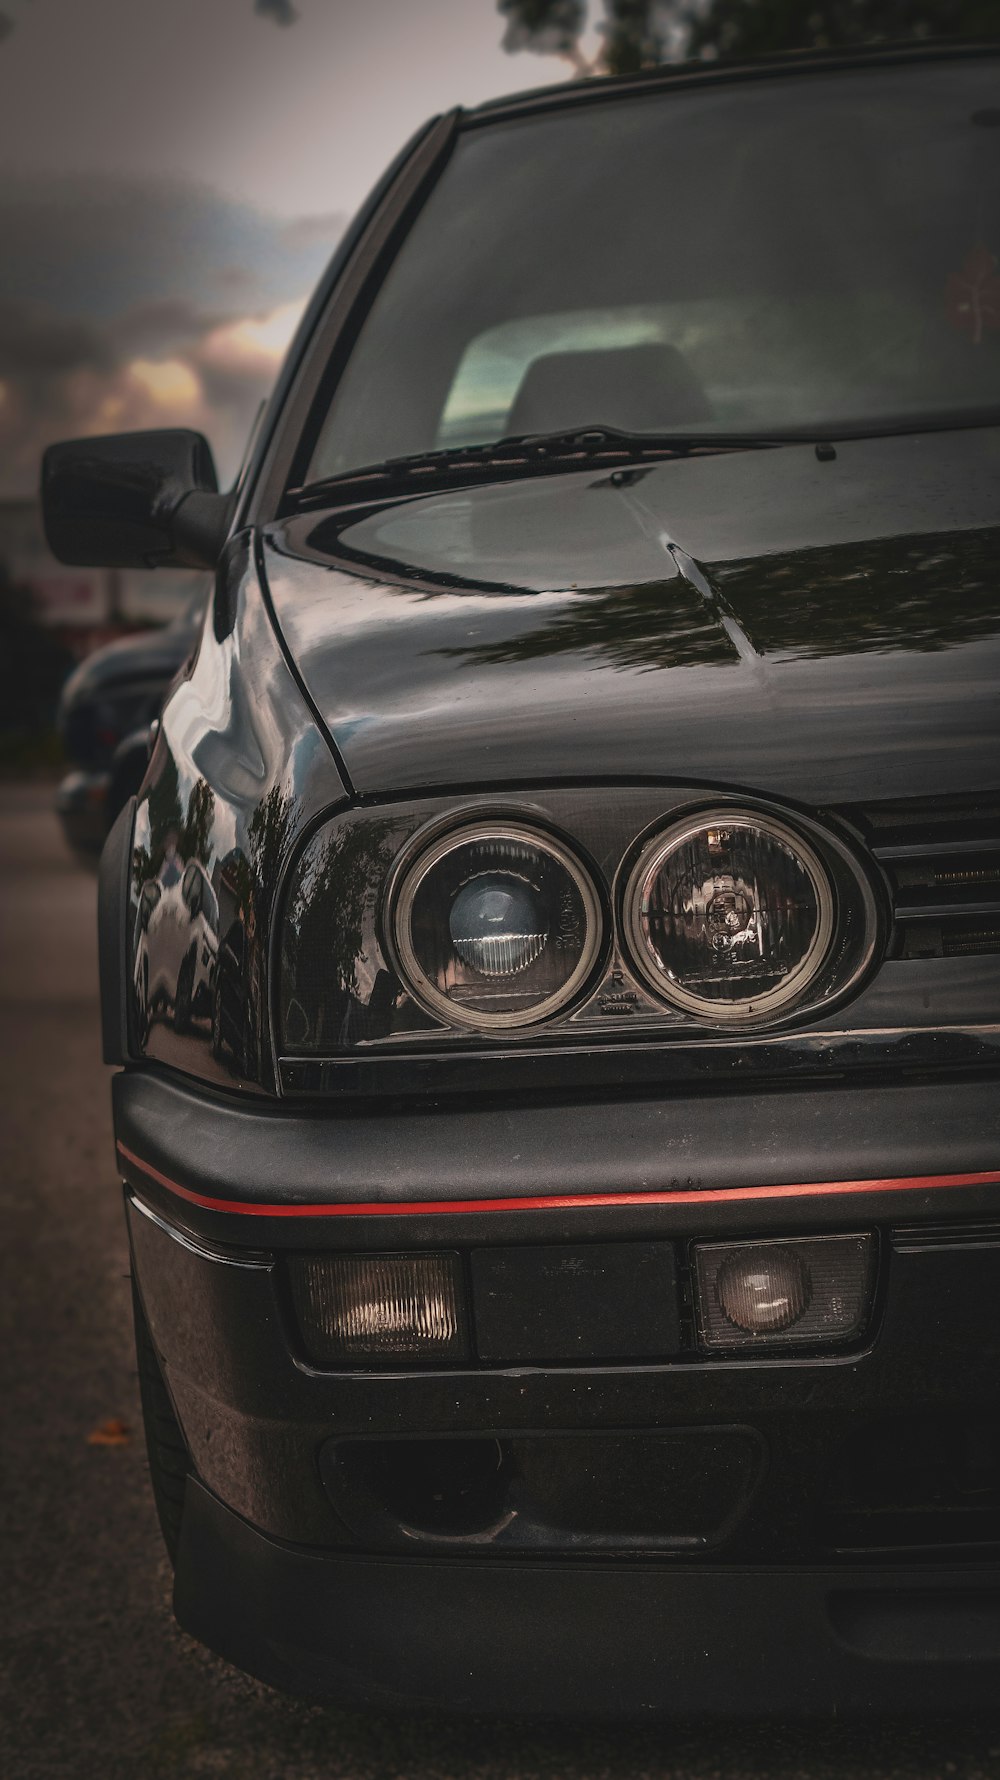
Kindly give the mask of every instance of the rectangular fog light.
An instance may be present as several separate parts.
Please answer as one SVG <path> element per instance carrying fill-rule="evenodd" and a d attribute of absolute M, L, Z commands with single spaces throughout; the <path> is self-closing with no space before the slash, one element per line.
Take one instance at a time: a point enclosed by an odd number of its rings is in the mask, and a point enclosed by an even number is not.
<path fill-rule="evenodd" d="M 403 1360 L 460 1360 L 469 1357 L 460 1257 L 456 1254 L 409 1254 L 305 1255 L 291 1258 L 288 1267 L 293 1302 L 305 1350 L 316 1362 L 388 1363 Z"/>
<path fill-rule="evenodd" d="M 870 1233 L 853 1235 L 694 1245 L 700 1345 L 708 1349 L 838 1345 L 857 1338 L 867 1321 L 874 1277 L 875 1243 Z"/>

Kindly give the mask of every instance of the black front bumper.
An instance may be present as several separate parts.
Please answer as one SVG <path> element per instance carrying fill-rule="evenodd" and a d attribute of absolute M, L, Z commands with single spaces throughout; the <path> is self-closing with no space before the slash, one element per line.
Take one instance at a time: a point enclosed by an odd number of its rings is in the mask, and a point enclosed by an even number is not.
<path fill-rule="evenodd" d="M 605 1104 L 311 1114 L 212 1097 L 148 1071 L 116 1078 L 116 1126 L 139 1292 L 192 1460 L 175 1596 L 181 1623 L 222 1654 L 277 1686 L 330 1698 L 541 1712 L 759 1712 L 947 1709 L 994 1702 L 1000 1642 L 1000 1096 L 991 1080 Z M 855 1350 L 826 1356 L 629 1363 L 475 1365 L 368 1373 L 325 1370 L 307 1362 L 291 1310 L 284 1257 L 298 1249 L 476 1249 L 488 1244 L 654 1241 L 862 1230 L 876 1233 L 882 1258 L 874 1321 Z M 447 1535 L 362 1513 L 336 1487 L 338 1455 L 365 1452 L 409 1464 L 408 1439 L 449 1451 L 472 1439 L 554 1453 L 558 1485 L 570 1437 L 585 1469 L 683 1445 L 704 1436 L 733 1462 L 729 1492 L 702 1525 L 683 1498 L 684 1537 L 639 1523 L 609 1538 L 557 1507 L 535 1550 L 510 1550 L 493 1534 Z"/>
<path fill-rule="evenodd" d="M 267 1539 L 196 1484 L 189 1486 L 175 1592 L 177 1616 L 188 1631 L 239 1667 L 279 1688 L 348 1705 L 424 1707 L 582 1717 L 920 1714 L 995 1706 L 1000 1648 L 1000 1564 L 938 1568 L 723 1568 L 672 1570 L 637 1564 L 414 1562 L 295 1548 Z"/>

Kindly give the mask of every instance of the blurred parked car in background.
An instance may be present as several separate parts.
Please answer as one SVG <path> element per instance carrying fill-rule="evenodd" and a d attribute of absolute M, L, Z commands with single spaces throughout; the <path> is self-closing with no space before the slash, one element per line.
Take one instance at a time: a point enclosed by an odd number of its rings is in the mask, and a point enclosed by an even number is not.
<path fill-rule="evenodd" d="M 56 721 L 64 748 L 72 764 L 57 792 L 57 807 L 67 841 L 79 857 L 96 864 L 108 832 L 124 803 L 139 787 L 148 759 L 151 729 L 170 685 L 194 649 L 206 601 L 205 593 L 199 592 L 178 619 L 168 626 L 117 640 L 91 654 L 69 675 L 60 697 Z"/>

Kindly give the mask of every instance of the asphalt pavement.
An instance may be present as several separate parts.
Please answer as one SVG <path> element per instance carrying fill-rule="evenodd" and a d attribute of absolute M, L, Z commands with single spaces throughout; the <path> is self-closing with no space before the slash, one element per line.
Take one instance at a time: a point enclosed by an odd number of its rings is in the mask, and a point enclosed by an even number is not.
<path fill-rule="evenodd" d="M 238 1675 L 179 1632 L 170 1610 L 171 1579 L 149 1494 L 130 1327 L 128 1257 L 111 1141 L 107 1072 L 99 1061 L 94 878 L 72 863 L 51 810 L 51 787 L 0 786 L 0 1454 L 0 1780 L 158 1780 L 162 1776 L 222 1776 L 237 1780 L 662 1780 L 1000 1780 L 1000 1672 L 997 1720 L 863 1725 L 601 1727 L 349 1714 L 292 1702 Z"/>

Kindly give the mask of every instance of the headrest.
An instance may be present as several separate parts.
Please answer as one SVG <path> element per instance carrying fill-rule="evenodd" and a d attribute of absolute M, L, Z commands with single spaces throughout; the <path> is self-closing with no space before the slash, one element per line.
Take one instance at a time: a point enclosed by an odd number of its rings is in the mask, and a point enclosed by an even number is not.
<path fill-rule="evenodd" d="M 657 342 L 626 347 L 549 353 L 536 358 L 526 369 L 504 427 L 509 437 L 605 425 L 629 432 L 670 431 L 713 419 L 712 409 L 705 392 L 677 349 Z"/>

